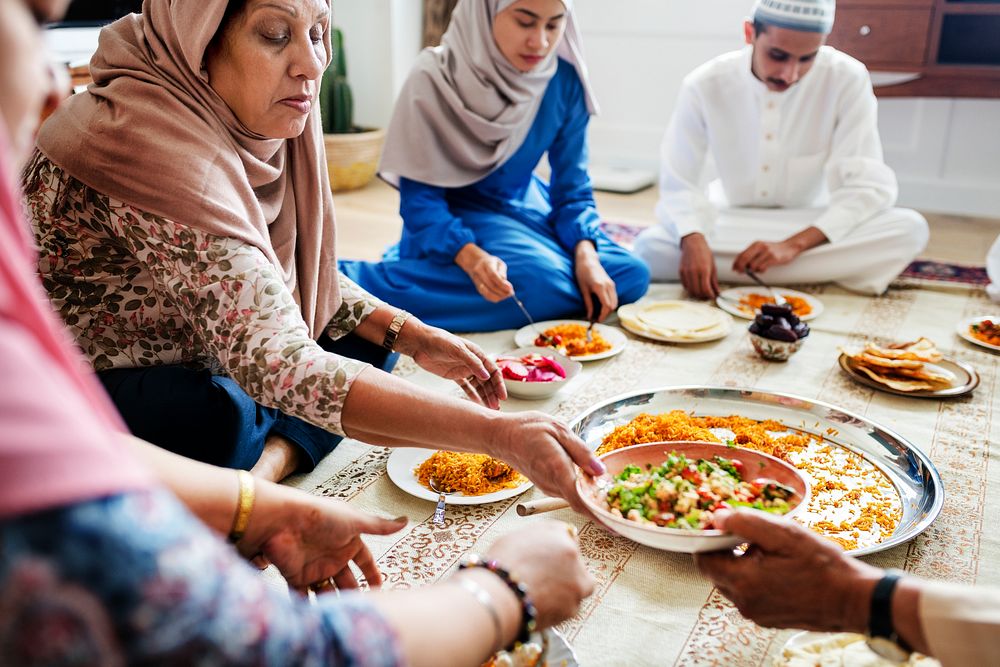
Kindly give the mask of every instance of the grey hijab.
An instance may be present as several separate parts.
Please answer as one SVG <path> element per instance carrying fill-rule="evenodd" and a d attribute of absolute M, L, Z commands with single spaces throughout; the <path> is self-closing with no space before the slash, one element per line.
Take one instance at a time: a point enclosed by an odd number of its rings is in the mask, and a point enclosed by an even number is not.
<path fill-rule="evenodd" d="M 545 91 L 558 66 L 557 56 L 573 64 L 584 87 L 590 113 L 597 114 L 597 105 L 591 88 L 583 55 L 582 42 L 575 20 L 572 0 L 561 0 L 567 9 L 565 33 L 557 49 L 534 70 L 523 74 L 510 64 L 497 47 L 493 35 L 493 19 L 516 0 L 461 0 L 456 7 L 440 46 L 426 49 L 421 53 L 399 95 L 389 129 L 379 169 L 381 177 L 397 187 L 401 176 L 440 187 L 462 187 L 479 181 L 499 167 L 520 148 L 534 120 Z"/>

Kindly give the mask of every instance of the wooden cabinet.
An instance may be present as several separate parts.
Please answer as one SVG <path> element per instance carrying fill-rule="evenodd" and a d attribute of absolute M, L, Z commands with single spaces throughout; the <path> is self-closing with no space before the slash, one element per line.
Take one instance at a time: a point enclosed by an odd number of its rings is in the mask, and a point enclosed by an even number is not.
<path fill-rule="evenodd" d="M 880 86 L 876 75 L 876 95 L 885 96 L 1000 97 L 1000 0 L 839 0 L 835 25 L 827 43 L 863 61 L 873 73 L 897 73 L 904 82 Z"/>

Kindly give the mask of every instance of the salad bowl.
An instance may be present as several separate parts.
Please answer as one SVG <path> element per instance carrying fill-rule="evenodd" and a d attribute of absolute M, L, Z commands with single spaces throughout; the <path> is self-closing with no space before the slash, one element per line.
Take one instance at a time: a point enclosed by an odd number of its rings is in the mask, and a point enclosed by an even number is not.
<path fill-rule="evenodd" d="M 601 477 L 580 476 L 577 480 L 577 489 L 584 502 L 598 520 L 610 530 L 636 542 L 661 550 L 688 553 L 696 553 L 734 548 L 745 540 L 717 529 L 673 528 L 624 518 L 620 513 L 612 511 L 607 500 L 608 493 L 617 483 L 615 479 L 627 466 L 638 466 L 641 470 L 662 465 L 672 454 L 684 455 L 689 460 L 707 459 L 711 461 L 718 457 L 735 462 L 742 468 L 744 481 L 776 483 L 794 492 L 788 500 L 789 509 L 783 516 L 791 517 L 806 504 L 810 491 L 808 482 L 796 468 L 781 460 L 756 451 L 716 443 L 683 441 L 644 444 L 618 449 L 600 457 L 609 472 Z"/>

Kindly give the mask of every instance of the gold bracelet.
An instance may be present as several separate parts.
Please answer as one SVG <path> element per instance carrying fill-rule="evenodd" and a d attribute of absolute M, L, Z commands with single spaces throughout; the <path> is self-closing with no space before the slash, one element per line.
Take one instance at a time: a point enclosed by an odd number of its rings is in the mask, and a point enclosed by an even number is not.
<path fill-rule="evenodd" d="M 400 310 L 395 315 L 387 328 L 382 345 L 385 349 L 392 351 L 402 327 L 411 315 L 406 311 Z"/>
<path fill-rule="evenodd" d="M 231 530 L 228 537 L 229 542 L 235 544 L 243 537 L 248 526 L 255 499 L 255 487 L 253 475 L 244 470 L 238 470 L 239 490 L 238 503 Z"/>

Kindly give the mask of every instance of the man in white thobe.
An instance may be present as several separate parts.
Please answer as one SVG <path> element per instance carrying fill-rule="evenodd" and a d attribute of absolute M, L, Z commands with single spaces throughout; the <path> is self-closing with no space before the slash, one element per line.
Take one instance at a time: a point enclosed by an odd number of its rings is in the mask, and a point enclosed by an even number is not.
<path fill-rule="evenodd" d="M 913 210 L 894 208 L 898 190 L 894 172 L 885 164 L 877 124 L 877 104 L 865 65 L 823 43 L 833 24 L 834 0 L 758 0 L 744 30 L 748 47 L 707 62 L 686 77 L 663 144 L 657 224 L 644 231 L 637 240 L 636 253 L 650 265 L 653 281 L 680 281 L 691 295 L 706 298 L 718 295 L 718 281 L 747 282 L 746 270 L 760 272 L 769 283 L 780 284 L 833 281 L 853 291 L 879 295 L 925 246 L 929 235 L 925 219 Z"/>

